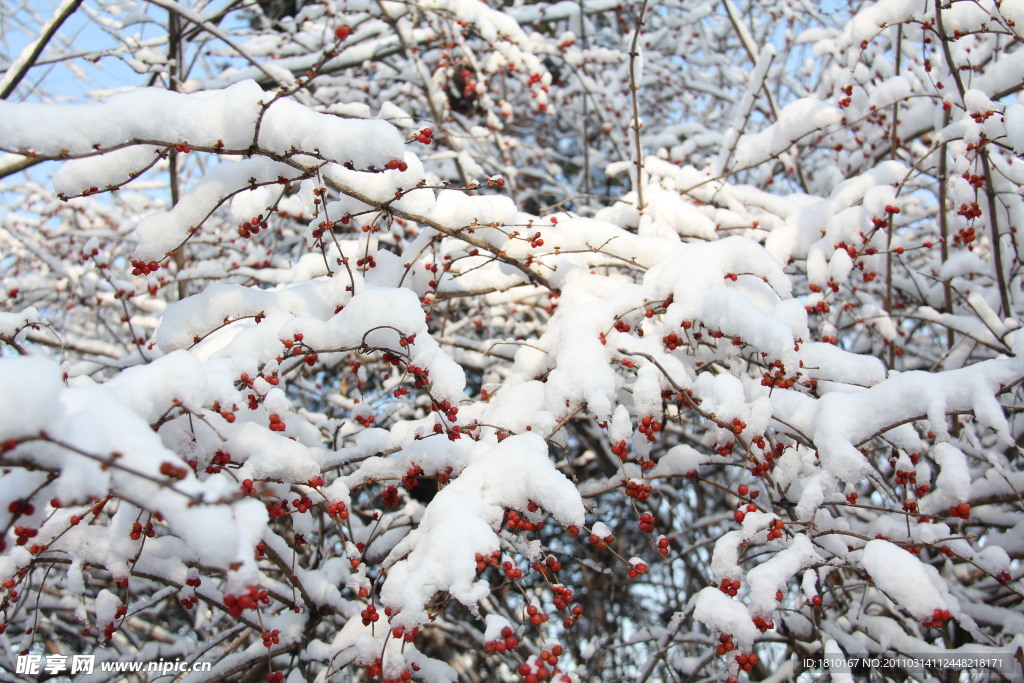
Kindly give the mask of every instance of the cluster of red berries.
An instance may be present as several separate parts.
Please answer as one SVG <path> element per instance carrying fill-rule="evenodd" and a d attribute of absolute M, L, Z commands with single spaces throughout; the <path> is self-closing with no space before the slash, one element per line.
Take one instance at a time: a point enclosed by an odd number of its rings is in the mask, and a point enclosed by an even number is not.
<path fill-rule="evenodd" d="M 548 621 L 548 616 L 544 613 L 535 605 L 531 604 L 526 608 L 528 619 L 532 625 L 537 626 L 547 621 Z"/>
<path fill-rule="evenodd" d="M 356 415 L 354 418 L 357 423 L 364 427 L 370 427 L 375 420 L 374 414 L 366 414 L 364 415 Z"/>
<path fill-rule="evenodd" d="M 650 497 L 652 490 L 652 486 L 641 480 L 628 479 L 623 481 L 626 496 L 641 501 L 645 501 Z"/>
<path fill-rule="evenodd" d="M 139 276 L 148 274 L 154 272 L 160 268 L 160 264 L 155 261 L 146 262 L 139 260 L 133 260 L 132 263 L 133 268 L 132 275 Z"/>
<path fill-rule="evenodd" d="M 736 662 L 740 670 L 750 672 L 753 668 L 758 663 L 759 659 L 758 655 L 751 653 L 737 653 L 736 658 Z"/>
<path fill-rule="evenodd" d="M 990 110 L 983 112 L 976 112 L 970 114 L 973 119 L 976 123 L 982 123 L 996 113 Z"/>
<path fill-rule="evenodd" d="M 106 642 L 110 642 L 114 633 L 117 629 L 113 621 L 104 626 L 103 639 Z M 127 607 L 122 604 L 117 607 L 114 618 L 115 621 L 124 617 L 127 612 Z"/>
<path fill-rule="evenodd" d="M 432 143 L 432 136 L 433 132 L 431 128 L 424 128 L 420 130 L 415 139 L 420 143 L 428 145 Z"/>
<path fill-rule="evenodd" d="M 212 410 L 220 414 L 220 415 L 227 423 L 232 423 L 236 420 L 236 416 L 234 412 L 234 409 L 230 411 L 224 409 L 220 406 L 219 402 L 215 402 L 212 407 Z"/>
<path fill-rule="evenodd" d="M 159 471 L 162 475 L 168 476 L 178 480 L 183 480 L 187 475 L 188 469 L 184 467 L 180 467 L 176 466 L 172 463 L 166 461 L 161 463 Z"/>
<path fill-rule="evenodd" d="M 786 447 L 777 442 L 771 450 L 765 449 L 764 453 L 760 454 L 765 458 L 760 462 L 756 462 L 751 468 L 751 475 L 758 477 L 767 474 L 775 460 L 775 459 L 781 456 Z M 757 498 L 757 492 L 755 492 L 751 498 Z M 762 443 L 765 441 L 762 438 Z"/>
<path fill-rule="evenodd" d="M 897 470 L 895 473 L 895 483 L 898 485 L 905 485 L 911 482 L 916 483 L 916 471 Z"/>
<path fill-rule="evenodd" d="M 506 510 L 504 517 L 504 523 L 507 527 L 509 531 L 519 530 L 528 531 L 536 531 L 542 527 L 542 522 L 533 523 L 526 519 L 521 517 L 517 511 L 513 510 Z"/>
<path fill-rule="evenodd" d="M 22 515 L 30 515 L 34 514 L 35 510 L 34 506 L 28 501 L 20 499 L 16 499 L 8 505 L 8 509 L 11 515 L 15 517 Z M 60 507 L 58 504 L 53 507 Z"/>
<path fill-rule="evenodd" d="M 954 246 L 968 245 L 972 243 L 977 239 L 975 227 L 971 226 L 959 230 L 954 237 Z"/>
<path fill-rule="evenodd" d="M 719 643 L 715 649 L 718 656 L 723 656 L 735 649 L 735 645 L 730 634 L 726 633 L 722 633 L 719 637 Z"/>
<path fill-rule="evenodd" d="M 237 229 L 239 236 L 246 239 L 258 234 L 263 229 L 267 228 L 268 224 L 259 216 L 252 218 L 248 221 L 240 223 Z"/>
<path fill-rule="evenodd" d="M 562 611 L 572 602 L 573 596 L 573 590 L 570 588 L 561 584 L 556 584 L 551 586 L 553 594 L 553 603 L 557 611 Z M 582 607 L 580 611 L 582 612 Z"/>
<path fill-rule="evenodd" d="M 304 338 L 303 333 L 295 333 L 292 339 L 284 339 L 280 340 L 282 344 L 285 348 L 292 349 L 291 353 L 294 355 L 298 355 L 302 353 L 301 348 L 294 346 L 297 344 L 301 344 Z"/>
<path fill-rule="evenodd" d="M 382 503 L 385 507 L 398 507 L 399 503 L 398 490 L 396 486 L 388 486 L 382 493 L 381 499 Z"/>
<path fill-rule="evenodd" d="M 519 644 L 519 640 L 515 637 L 513 629 L 509 626 L 504 626 L 501 631 L 501 638 L 491 641 L 484 642 L 484 651 L 489 654 L 503 654 L 504 652 L 513 650 L 517 648 Z"/>
<path fill-rule="evenodd" d="M 376 622 L 380 619 L 380 615 L 374 605 L 370 604 L 360 612 L 361 619 L 364 626 L 368 626 L 372 623 Z"/>
<path fill-rule="evenodd" d="M 663 338 L 663 342 L 668 350 L 672 351 L 684 344 L 684 342 L 678 335 L 673 332 Z"/>
<path fill-rule="evenodd" d="M 981 216 L 982 212 L 978 203 L 976 202 L 970 202 L 969 204 L 965 203 L 960 206 L 957 212 L 957 214 L 965 217 L 970 220 Z"/>
<path fill-rule="evenodd" d="M 213 474 L 220 472 L 222 468 L 231 462 L 231 455 L 223 450 L 217 450 L 211 458 L 211 464 L 206 467 L 206 473 Z"/>
<path fill-rule="evenodd" d="M 776 387 L 783 389 L 788 389 L 795 385 L 795 378 L 787 378 L 787 374 L 783 363 L 779 359 L 768 364 L 768 371 L 764 372 L 761 381 L 761 386 Z"/>
<path fill-rule="evenodd" d="M 752 620 L 756 628 L 757 628 L 763 633 L 770 629 L 774 629 L 775 625 L 774 620 L 761 617 L 753 617 Z"/>
<path fill-rule="evenodd" d="M 958 504 L 950 507 L 948 512 L 949 516 L 966 520 L 970 518 L 971 509 L 969 504 L 965 502 L 962 502 Z"/>
<path fill-rule="evenodd" d="M 769 525 L 767 537 L 768 540 L 774 540 L 780 538 L 782 534 L 782 530 L 784 526 L 783 522 L 779 519 L 774 519 Z"/>
<path fill-rule="evenodd" d="M 655 519 L 652 513 L 648 512 L 645 512 L 641 514 L 638 526 L 641 531 L 645 533 L 652 533 L 655 528 Z"/>
<path fill-rule="evenodd" d="M 141 523 L 136 522 L 132 524 L 132 529 L 130 533 L 130 538 L 133 540 L 140 540 L 143 535 L 149 538 L 155 537 L 155 531 L 151 523 L 147 523 L 144 529 Z"/>
<path fill-rule="evenodd" d="M 264 647 L 270 649 L 272 645 L 280 643 L 280 629 L 275 629 L 271 631 L 262 631 L 262 640 Z"/>
<path fill-rule="evenodd" d="M 419 633 L 419 628 L 416 627 L 409 629 L 402 625 L 397 625 L 391 628 L 391 637 L 408 642 L 412 642 Z M 385 613 L 389 618 L 398 614 L 389 607 L 385 607 Z"/>
<path fill-rule="evenodd" d="M 741 581 L 725 578 L 720 582 L 719 588 L 722 592 L 730 596 L 734 597 L 736 596 L 741 585 Z"/>
<path fill-rule="evenodd" d="M 984 184 L 984 177 L 976 174 L 970 173 L 970 171 L 965 171 L 961 176 L 975 189 L 980 189 Z"/>
<path fill-rule="evenodd" d="M 548 571 L 554 572 L 556 573 L 562 569 L 561 562 L 553 555 L 548 554 L 543 562 L 535 562 L 532 566 L 534 570 L 542 574 Z M 569 599 L 571 600 L 572 589 L 567 589 L 569 593 Z"/>
<path fill-rule="evenodd" d="M 38 529 L 19 526 L 15 526 L 14 531 L 17 538 L 16 544 L 19 546 L 23 546 L 27 544 L 30 539 L 36 537 L 38 534 Z"/>
<path fill-rule="evenodd" d="M 444 400 L 439 403 L 437 402 L 432 402 L 431 409 L 435 411 L 444 413 L 446 418 L 450 422 L 456 422 L 458 415 L 458 408 L 452 405 L 450 401 Z"/>
<path fill-rule="evenodd" d="M 410 491 L 414 488 L 418 481 L 419 476 L 423 473 L 422 467 L 414 463 L 408 467 L 408 468 L 404 476 L 402 477 L 401 482 L 405 489 Z"/>
<path fill-rule="evenodd" d="M 844 93 L 845 97 L 844 97 L 838 101 L 838 106 L 841 108 L 845 108 L 851 105 L 852 99 L 853 85 L 848 85 L 842 88 L 842 92 Z M 866 44 L 862 44 L 862 49 L 866 48 Z"/>
<path fill-rule="evenodd" d="M 268 415 L 269 425 L 269 429 L 272 431 L 276 431 L 278 432 L 283 431 L 287 428 L 285 424 L 277 413 Z"/>
<path fill-rule="evenodd" d="M 557 664 L 558 658 L 562 652 L 562 646 L 556 645 L 549 651 L 546 649 L 542 651 L 540 655 L 534 658 L 532 664 L 528 661 L 521 663 L 517 670 L 519 675 L 523 677 L 525 683 L 538 683 L 552 678 L 558 674 L 558 669 L 549 670 L 545 664 L 549 664 L 553 667 Z M 567 677 L 563 676 L 562 680 L 569 680 Z M 557 650 L 558 654 L 554 654 Z"/>
<path fill-rule="evenodd" d="M 489 555 L 484 555 L 480 553 L 476 553 L 475 557 L 476 565 L 476 571 L 479 572 L 484 571 L 486 568 L 491 567 L 497 568 L 499 566 L 501 552 L 496 550 Z"/>
<path fill-rule="evenodd" d="M 646 435 L 649 442 L 655 441 L 655 433 L 661 430 L 663 425 L 660 421 L 655 420 L 653 416 L 647 415 L 642 418 L 637 430 L 642 434 Z"/>
<path fill-rule="evenodd" d="M 418 389 L 427 386 L 429 383 L 429 370 L 410 364 L 408 367 L 408 371 L 414 378 L 414 387 Z"/>
<path fill-rule="evenodd" d="M 505 575 L 508 578 L 512 580 L 517 580 L 523 578 L 524 572 L 520 569 L 510 560 L 504 560 L 500 566 L 501 570 Z"/>
<path fill-rule="evenodd" d="M 829 304 L 823 300 L 817 302 L 814 306 L 806 306 L 805 309 L 808 314 L 816 313 L 825 314 L 831 310 Z M 793 384 L 788 384 L 790 385 L 781 387 L 782 388 L 787 388 Z"/>
<path fill-rule="evenodd" d="M 345 503 L 343 502 L 336 502 L 328 505 L 328 516 L 332 518 L 341 521 L 347 520 L 349 517 L 349 512 Z"/>
<path fill-rule="evenodd" d="M 743 508 L 739 509 L 734 512 L 734 518 L 737 523 L 742 523 L 744 520 L 747 512 L 754 512 L 757 510 L 757 506 L 753 503 L 749 503 Z"/>
<path fill-rule="evenodd" d="M 238 595 L 232 594 L 228 594 L 224 596 L 224 603 L 228 610 L 230 616 L 239 618 L 246 609 L 257 609 L 261 603 L 265 605 L 270 605 L 269 592 L 254 585 L 247 586 L 247 592 Z"/>
<path fill-rule="evenodd" d="M 658 539 L 657 543 L 657 547 L 658 551 L 663 557 L 668 555 L 670 543 L 668 537 L 663 536 Z"/>
<path fill-rule="evenodd" d="M 628 452 L 627 445 L 625 440 L 621 440 L 617 443 L 612 445 L 611 450 L 612 454 L 617 455 L 621 461 L 625 461 L 628 456 Z"/>
<path fill-rule="evenodd" d="M 333 222 L 326 220 L 322 220 L 318 225 L 318 227 L 312 230 L 311 235 L 314 240 L 319 240 L 326 231 L 331 230 L 334 226 Z"/>
<path fill-rule="evenodd" d="M 396 160 L 390 160 L 385 165 L 386 169 L 393 170 L 397 170 L 400 172 L 406 171 L 408 167 L 406 161 Z"/>
<path fill-rule="evenodd" d="M 648 567 L 646 563 L 641 561 L 631 561 L 630 566 L 627 572 L 628 577 L 632 579 L 647 573 Z"/>
<path fill-rule="evenodd" d="M 946 621 L 950 619 L 950 613 L 948 610 L 936 608 L 933 611 L 931 618 L 922 621 L 922 625 L 924 626 L 938 629 L 943 627 Z"/>
<path fill-rule="evenodd" d="M 737 488 L 737 492 L 739 496 L 743 497 L 750 496 L 750 498 L 755 499 L 759 496 L 760 490 L 755 490 L 751 492 L 749 486 L 746 484 L 740 484 Z"/>
<path fill-rule="evenodd" d="M 600 550 L 606 549 L 610 544 L 614 542 L 615 538 L 613 534 L 609 534 L 603 537 L 599 537 L 596 533 L 592 533 L 588 539 L 590 543 Z"/>

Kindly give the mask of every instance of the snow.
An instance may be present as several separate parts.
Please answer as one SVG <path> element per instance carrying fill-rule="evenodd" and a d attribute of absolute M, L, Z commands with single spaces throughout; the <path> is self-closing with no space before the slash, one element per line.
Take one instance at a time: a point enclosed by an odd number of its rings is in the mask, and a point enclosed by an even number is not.
<path fill-rule="evenodd" d="M 0 435 L 5 439 L 33 438 L 45 431 L 51 423 L 53 410 L 58 404 L 58 398 L 63 388 L 59 366 L 44 357 L 33 356 L 0 360 L 0 385 L 7 387 L 20 387 L 19 391 L 0 391 Z"/>
<path fill-rule="evenodd" d="M 865 544 L 861 558 L 861 564 L 871 577 L 877 587 L 889 597 L 919 620 L 930 619 L 935 609 L 953 609 L 942 592 L 936 586 L 941 580 L 934 568 L 924 564 L 914 555 L 886 540 L 874 539 Z"/>
<path fill-rule="evenodd" d="M 687 444 L 677 444 L 661 455 L 651 475 L 656 477 L 663 476 L 684 475 L 690 472 L 698 472 L 701 465 L 713 461 L 713 456 L 700 452 Z"/>
<path fill-rule="evenodd" d="M 508 197 L 493 195 L 484 195 L 470 196 L 457 190 L 443 190 L 438 192 L 436 200 L 428 215 L 429 219 L 439 224 L 455 228 L 478 224 L 487 225 L 491 223 L 508 224 L 515 222 L 516 207 Z"/>
<path fill-rule="evenodd" d="M 817 342 L 808 342 L 801 346 L 800 357 L 804 373 L 809 377 L 854 385 L 873 386 L 884 380 L 886 375 L 885 367 L 881 360 L 872 356 L 851 353 L 834 345 Z"/>
<path fill-rule="evenodd" d="M 716 632 L 731 634 L 739 649 L 748 651 L 757 638 L 757 630 L 746 607 L 742 603 L 731 598 L 715 587 L 705 587 L 694 597 L 693 618 Z"/>
<path fill-rule="evenodd" d="M 966 457 L 962 451 L 949 443 L 937 443 L 933 449 L 932 455 L 939 468 L 939 473 L 936 479 L 935 495 L 941 494 L 948 501 L 947 505 L 970 501 L 969 500 L 971 478 Z"/>
<path fill-rule="evenodd" d="M 774 554 L 771 558 L 750 570 L 746 576 L 750 589 L 749 597 L 751 613 L 764 616 L 773 612 L 777 603 L 776 592 L 784 589 L 792 577 L 809 565 L 822 561 L 822 557 L 817 553 L 808 537 L 803 534 L 797 534 L 792 539 L 788 547 Z"/>
<path fill-rule="evenodd" d="M 1017 92 L 1024 58 L 993 17 L 1024 19 L 1018 3 L 955 3 L 942 14 L 947 28 L 968 34 L 947 44 L 968 90 L 960 99 L 936 45 L 918 40 L 936 10 L 908 0 L 865 3 L 843 27 L 805 6 L 787 35 L 758 24 L 765 3 L 715 14 L 714 3 L 652 13 L 642 34 L 644 177 L 636 184 L 628 124 L 630 11 L 609 0 L 494 7 L 472 0 L 429 0 L 414 7 L 350 0 L 341 14 L 316 2 L 259 30 L 227 19 L 219 2 L 198 15 L 170 0 L 155 0 L 216 40 L 199 50 L 184 92 L 114 86 L 78 104 L 54 104 L 44 70 L 0 102 L 0 165 L 13 174 L 45 159 L 54 187 L 12 174 L 4 188 L 0 305 L 0 449 L 7 469 L 0 484 L 0 582 L 15 578 L 26 615 L 41 584 L 63 648 L 74 647 L 75 620 L 110 621 L 121 603 L 138 615 L 198 594 L 193 627 L 133 650 L 135 654 L 196 653 L 190 634 L 208 632 L 222 678 L 267 657 L 258 640 L 221 639 L 225 595 L 266 587 L 273 605 L 240 623 L 274 629 L 320 681 L 383 660 L 381 677 L 395 678 L 414 662 L 425 680 L 458 680 L 484 657 L 459 645 L 448 664 L 431 660 L 390 632 L 393 625 L 423 627 L 426 638 L 453 628 L 478 646 L 512 627 L 528 654 L 553 645 L 562 615 L 537 631 L 522 616 L 527 604 L 548 608 L 551 586 L 570 579 L 589 618 L 588 573 L 644 561 L 651 575 L 612 587 L 623 601 L 646 597 L 644 585 L 672 587 L 681 554 L 703 572 L 671 621 L 658 619 L 618 644 L 688 677 L 735 673 L 736 663 L 674 648 L 731 633 L 742 653 L 762 637 L 752 618 L 779 622 L 769 640 L 810 642 L 808 655 L 946 652 L 923 621 L 948 608 L 968 641 L 1020 643 L 1021 618 L 1001 599 L 1019 587 L 1024 525 L 1012 503 L 1024 485 L 1014 454 L 1024 353 L 1018 281 L 997 281 L 977 144 L 986 135 L 1008 267 L 1020 260 L 1011 233 L 1022 224 L 1024 109 Z M 109 54 L 159 83 L 173 62 L 163 38 L 127 35 Z M 551 552 L 567 568 L 514 583 L 477 559 L 492 552 L 529 572 Z M 116 36 L 153 18 L 115 5 L 85 15 Z M 975 242 L 940 244 L 935 182 L 948 191 L 950 233 L 976 226 Z M 472 111 L 452 106 L 462 66 L 472 75 Z M 276 207 L 267 229 L 250 240 L 235 228 Z M 540 533 L 502 527 L 510 511 L 547 528 Z M 168 154 L 176 148 L 177 202 L 167 202 Z M 561 667 L 582 681 L 588 672 L 569 646 Z M 625 500 L 624 484 L 652 486 L 650 500 Z M 133 259 L 162 261 L 154 274 L 131 276 Z M 720 54 L 707 48 L 721 28 L 736 37 Z M 972 224 L 956 208 L 975 200 L 983 215 Z M 392 610 L 372 626 L 359 614 L 372 606 Z M 617 537 L 612 550 L 587 544 L 589 534 Z M 838 593 L 836 571 L 864 569 Z M 970 519 L 950 519 L 949 506 L 970 502 Z M 140 540 L 135 525 L 153 520 L 156 536 Z M 726 578 L 742 585 L 735 599 L 718 588 Z M 893 482 L 892 469 L 914 472 L 917 482 Z M 623 462 L 608 453 L 620 440 L 629 444 Z M 648 437 L 642 420 L 649 415 L 662 426 Z M 903 59 L 890 59 L 902 30 Z M 771 384 L 776 369 L 795 385 Z M 796 676 L 791 661 L 773 679 Z M 450 29 L 453 48 L 434 42 Z M 130 576 L 130 590 L 107 581 Z"/>
<path fill-rule="evenodd" d="M 55 106 L 31 103 L 0 102 L 0 115 L 7 123 L 0 135 L 0 147 L 58 155 L 63 151 L 73 155 L 91 154 L 95 145 L 106 148 L 155 139 L 189 143 L 194 146 L 215 147 L 220 140 L 226 149 L 244 149 L 251 143 L 258 111 L 265 94 L 254 81 L 246 81 L 219 91 L 185 95 L 158 88 L 145 88 L 113 95 L 100 104 Z"/>
<path fill-rule="evenodd" d="M 1009 143 L 1017 154 L 1024 154 L 1024 104 L 1013 104 L 1006 108 L 1004 115 L 1004 120 Z"/>
<path fill-rule="evenodd" d="M 741 168 L 756 165 L 772 158 L 787 150 L 794 142 L 815 131 L 837 123 L 841 117 L 840 111 L 830 104 L 809 98 L 805 98 L 792 103 L 782 109 L 776 122 L 759 132 L 741 136 L 736 146 L 734 165 Z"/>
<path fill-rule="evenodd" d="M 583 526 L 585 512 L 579 493 L 574 485 L 551 464 L 546 443 L 537 434 L 527 433 L 509 437 L 478 454 L 454 481 L 438 493 L 428 505 L 419 526 L 397 545 L 383 564 L 391 568 L 381 593 L 381 602 L 401 610 L 401 623 L 410 626 L 420 625 L 428 618 L 424 606 L 437 591 L 448 591 L 453 597 L 472 609 L 490 593 L 490 587 L 485 579 L 476 579 L 476 554 L 487 555 L 500 548 L 495 530 L 501 523 L 504 509 L 525 510 L 532 500 L 564 526 Z"/>
<path fill-rule="evenodd" d="M 871 469 L 869 463 L 851 444 L 859 443 L 876 432 L 912 418 L 928 417 L 930 428 L 939 434 L 945 433 L 944 414 L 951 410 L 974 409 L 981 423 L 1004 435 L 1007 423 L 993 395 L 1000 384 L 1011 381 L 1018 371 L 1018 360 L 1003 359 L 983 362 L 968 368 L 937 373 L 915 371 L 894 375 L 864 391 L 829 393 L 818 400 L 813 421 L 808 425 L 825 467 L 844 482 L 857 482 Z"/>
<path fill-rule="evenodd" d="M 93 187 L 101 189 L 128 181 L 154 164 L 161 156 L 162 148 L 150 145 L 136 145 L 115 150 L 101 156 L 70 160 L 61 166 L 53 176 L 54 189 L 59 193 L 69 196 L 81 194 Z"/>
<path fill-rule="evenodd" d="M 856 43 L 874 38 L 885 27 L 901 23 L 914 17 L 919 10 L 919 4 L 910 0 L 880 0 L 880 1 L 867 6 L 859 11 L 847 27 L 852 39 Z"/>

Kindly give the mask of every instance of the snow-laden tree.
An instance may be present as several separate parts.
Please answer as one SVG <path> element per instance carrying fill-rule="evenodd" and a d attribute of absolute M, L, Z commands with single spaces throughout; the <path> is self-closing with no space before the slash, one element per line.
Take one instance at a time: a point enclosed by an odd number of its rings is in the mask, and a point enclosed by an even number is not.
<path fill-rule="evenodd" d="M 881 0 L 825 11 L 803 0 L 503 2 L 473 0 L 266 2 L 64 0 L 3 6 L 0 84 L 0 350 L 0 667 L 13 671 L 18 653 L 95 654 L 101 661 L 181 659 L 214 663 L 194 680 L 697 680 L 795 678 L 814 656 L 999 655 L 1007 666 L 986 675 L 1009 677 L 1021 645 L 1024 538 L 1023 273 L 1017 227 L 1024 223 L 1024 8 L 1016 1 Z M 888 668 L 883 675 L 958 676 L 955 671 Z"/>

